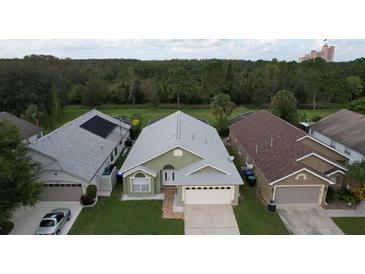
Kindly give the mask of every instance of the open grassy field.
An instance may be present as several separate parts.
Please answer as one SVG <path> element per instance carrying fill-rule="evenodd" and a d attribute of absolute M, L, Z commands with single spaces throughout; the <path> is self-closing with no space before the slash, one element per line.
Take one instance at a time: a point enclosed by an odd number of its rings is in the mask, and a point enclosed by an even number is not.
<path fill-rule="evenodd" d="M 149 120 L 166 116 L 178 110 L 181 110 L 197 118 L 204 119 L 213 125 L 214 121 L 214 117 L 211 112 L 209 105 L 183 105 L 179 106 L 175 105 L 161 105 L 157 107 L 153 107 L 148 105 L 103 105 L 97 109 L 111 116 L 117 116 L 121 115 L 131 117 L 135 114 L 138 113 L 142 115 L 142 126 L 145 126 Z M 75 105 L 65 106 L 65 108 L 58 124 L 60 126 L 74 119 L 90 110 L 88 107 Z M 308 119 L 310 119 L 315 116 L 319 116 L 324 117 L 339 110 L 337 109 L 322 109 L 320 110 L 300 110 L 301 113 L 305 112 Z M 256 109 L 243 106 L 237 106 L 234 110 L 231 116 L 232 118 L 242 113 L 250 111 L 255 111 Z"/>

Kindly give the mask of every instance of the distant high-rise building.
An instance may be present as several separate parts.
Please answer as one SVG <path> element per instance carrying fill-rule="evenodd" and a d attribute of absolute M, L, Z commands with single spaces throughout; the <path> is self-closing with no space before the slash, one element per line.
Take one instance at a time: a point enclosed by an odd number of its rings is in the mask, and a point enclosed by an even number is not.
<path fill-rule="evenodd" d="M 306 54 L 302 57 L 299 58 L 298 62 L 300 63 L 307 60 L 313 60 L 320 57 L 321 58 L 325 60 L 327 62 L 332 62 L 334 57 L 335 50 L 335 46 L 328 46 L 327 40 L 325 40 L 325 44 L 322 47 L 321 51 L 312 50 L 310 54 Z"/>

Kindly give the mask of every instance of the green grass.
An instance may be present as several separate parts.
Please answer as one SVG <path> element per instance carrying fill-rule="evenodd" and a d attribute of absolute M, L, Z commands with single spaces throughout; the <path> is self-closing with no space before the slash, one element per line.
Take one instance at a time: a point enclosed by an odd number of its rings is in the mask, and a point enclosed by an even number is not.
<path fill-rule="evenodd" d="M 288 232 L 281 220 L 277 212 L 273 213 L 268 211 L 267 207 L 260 201 L 256 194 L 254 187 L 249 187 L 246 185 L 241 188 L 241 194 L 238 206 L 234 207 L 234 211 L 241 235 L 287 235 Z"/>
<path fill-rule="evenodd" d="M 122 186 L 117 184 L 110 197 L 100 197 L 95 207 L 83 208 L 80 214 L 70 230 L 69 234 L 74 235 L 163 235 L 184 234 L 184 225 L 183 220 L 176 220 L 162 219 L 162 201 L 158 200 L 132 201 L 121 201 L 120 198 L 122 191 Z"/>
<path fill-rule="evenodd" d="M 135 114 L 139 112 L 142 116 L 142 126 L 145 126 L 149 120 L 164 117 L 180 109 L 181 110 L 197 118 L 208 120 L 210 124 L 214 122 L 214 117 L 211 112 L 209 105 L 183 105 L 179 107 L 172 105 L 162 105 L 158 107 L 152 107 L 148 105 L 103 105 L 97 109 L 109 115 L 113 116 L 117 116 L 121 115 L 131 117 Z M 58 125 L 59 127 L 65 123 L 74 119 L 90 110 L 90 108 L 83 106 L 74 105 L 70 105 L 65 107 Z M 241 113 L 253 110 L 243 106 L 239 106 L 233 111 L 232 116 L 233 117 Z"/>
<path fill-rule="evenodd" d="M 117 116 L 121 115 L 131 117 L 136 113 L 142 114 L 142 126 L 145 126 L 149 120 L 167 116 L 179 109 L 197 118 L 203 119 L 207 120 L 210 124 L 214 124 L 214 117 L 211 112 L 209 105 L 181 105 L 180 107 L 176 105 L 161 105 L 157 107 L 153 107 L 149 105 L 144 104 L 142 105 L 103 105 L 97 109 L 111 116 Z M 74 119 L 90 110 L 88 107 L 76 105 L 70 105 L 65 107 L 57 126 L 60 126 Z M 315 116 L 319 116 L 324 117 L 339 110 L 337 109 L 324 109 L 322 110 L 300 110 L 301 113 L 305 112 L 308 119 L 310 119 Z M 237 106 L 234 110 L 231 116 L 232 118 L 242 113 L 255 110 L 254 108 L 250 108 L 243 106 Z"/>
<path fill-rule="evenodd" d="M 342 217 L 338 218 L 333 218 L 334 222 L 338 225 L 343 232 L 348 235 L 365 235 L 365 217 Z"/>

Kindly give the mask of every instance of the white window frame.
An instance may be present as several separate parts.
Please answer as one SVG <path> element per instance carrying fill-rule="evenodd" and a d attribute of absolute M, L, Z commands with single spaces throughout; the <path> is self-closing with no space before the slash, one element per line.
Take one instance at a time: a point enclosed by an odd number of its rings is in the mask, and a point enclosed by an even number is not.
<path fill-rule="evenodd" d="M 345 146 L 345 148 L 344 153 L 348 155 L 351 155 L 351 149 Z"/>
<path fill-rule="evenodd" d="M 149 177 L 131 177 L 130 180 L 130 189 L 132 193 L 147 193 L 151 192 L 151 178 Z M 148 181 L 143 182 L 142 179 L 146 180 Z M 142 187 L 146 187 L 147 185 L 147 189 Z M 139 180 L 139 182 L 136 181 Z"/>

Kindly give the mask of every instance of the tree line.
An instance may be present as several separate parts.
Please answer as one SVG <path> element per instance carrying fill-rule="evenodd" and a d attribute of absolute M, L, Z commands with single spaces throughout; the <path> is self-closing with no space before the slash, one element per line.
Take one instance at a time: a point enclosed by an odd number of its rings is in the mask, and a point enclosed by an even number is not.
<path fill-rule="evenodd" d="M 327 63 L 319 58 L 301 63 L 274 60 L 268 61 L 223 60 L 219 59 L 148 61 L 121 59 L 80 60 L 62 59 L 46 55 L 31 55 L 20 59 L 0 59 L 0 109 L 19 115 L 24 114 L 29 106 L 37 108 L 37 112 L 50 123 L 52 123 L 52 107 L 70 104 L 80 104 L 92 107 L 107 103 L 118 104 L 134 104 L 149 103 L 155 106 L 162 103 L 191 104 L 211 103 L 213 97 L 220 93 L 227 94 L 236 105 L 244 104 L 262 107 L 268 105 L 274 95 L 280 90 L 287 90 L 292 92 L 296 98 L 300 107 L 306 108 L 321 107 L 337 104 L 341 106 L 364 96 L 363 84 L 365 80 L 365 57 L 348 62 Z"/>

